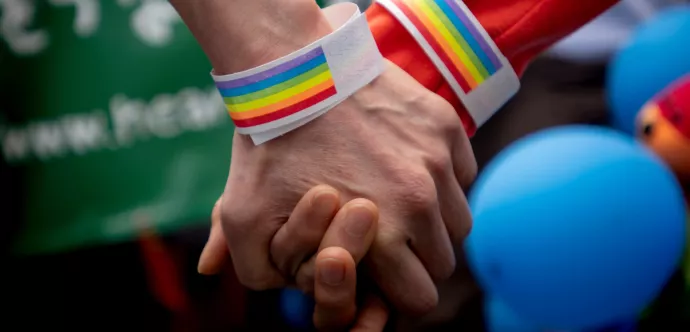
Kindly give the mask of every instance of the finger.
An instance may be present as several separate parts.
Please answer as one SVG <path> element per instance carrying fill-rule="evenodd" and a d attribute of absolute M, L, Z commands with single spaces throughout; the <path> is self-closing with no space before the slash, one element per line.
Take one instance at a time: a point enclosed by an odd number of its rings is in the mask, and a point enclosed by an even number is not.
<path fill-rule="evenodd" d="M 225 263 L 226 264 L 229 257 L 229 253 L 227 243 L 221 227 L 221 208 L 222 195 L 216 202 L 212 211 L 211 221 L 212 223 L 209 238 L 203 250 L 198 263 L 198 273 L 206 275 L 213 275 L 219 273 Z"/>
<path fill-rule="evenodd" d="M 296 275 L 296 285 L 301 291 L 307 295 L 314 296 L 315 272 L 316 256 L 312 256 L 309 260 L 301 265 Z"/>
<path fill-rule="evenodd" d="M 452 244 L 444 221 L 441 217 L 440 207 L 438 202 L 434 202 L 427 211 L 421 211 L 415 215 L 411 215 L 413 231 L 411 235 L 410 247 L 419 258 L 432 278 L 436 280 L 444 280 L 450 277 L 453 273 L 455 269 L 456 261 Z"/>
<path fill-rule="evenodd" d="M 478 171 L 478 166 L 473 151 L 471 143 L 465 131 L 463 126 L 459 126 L 460 130 L 455 133 L 455 139 L 451 142 L 452 150 L 452 160 L 454 176 L 447 174 L 446 177 L 451 180 L 439 184 L 439 201 L 442 216 L 452 243 L 456 244 L 460 244 L 469 233 L 472 226 L 472 218 L 471 213 L 465 192 L 469 190 L 477 175 Z"/>
<path fill-rule="evenodd" d="M 353 258 L 357 265 L 368 251 L 373 241 L 376 234 L 378 217 L 378 209 L 375 204 L 368 200 L 364 199 L 355 199 L 345 204 L 336 215 L 323 238 L 319 248 L 320 250 L 328 247 L 339 247 L 347 251 Z M 300 266 L 296 279 L 298 287 L 307 294 L 311 293 L 314 283 L 314 260 L 311 259 Z"/>
<path fill-rule="evenodd" d="M 323 249 L 336 246 L 345 249 L 353 258 L 357 265 L 368 251 L 374 239 L 377 230 L 378 212 L 377 206 L 372 202 L 366 199 L 354 199 L 346 204 L 337 214 L 322 240 L 319 248 Z"/>
<path fill-rule="evenodd" d="M 353 323 L 356 315 L 356 273 L 355 262 L 348 252 L 341 248 L 334 247 L 322 250 L 318 255 L 315 261 L 316 279 L 314 289 L 316 306 L 313 318 L 315 326 L 320 330 L 344 329 Z"/>
<path fill-rule="evenodd" d="M 317 252 L 321 241 L 339 207 L 340 199 L 337 190 L 328 186 L 322 185 L 313 188 L 304 195 L 293 211 L 287 222 L 278 230 L 271 243 L 271 256 L 277 268 L 286 276 L 293 277 L 302 262 L 310 256 Z"/>
<path fill-rule="evenodd" d="M 220 225 L 212 225 L 209 238 L 204 247 L 198 263 L 198 273 L 205 275 L 214 275 L 219 273 L 223 267 L 228 262 L 229 252 L 226 239 Z"/>
<path fill-rule="evenodd" d="M 363 306 L 359 309 L 359 313 L 355 324 L 350 330 L 350 332 L 379 332 L 383 331 L 389 318 L 389 308 L 379 297 L 375 296 L 368 297 Z"/>
<path fill-rule="evenodd" d="M 426 314 L 433 310 L 438 304 L 438 294 L 434 283 L 421 262 L 413 252 L 403 243 L 393 243 L 377 235 L 369 253 L 365 260 L 374 280 L 395 308 L 405 313 L 417 316 Z"/>
<path fill-rule="evenodd" d="M 441 215 L 452 244 L 457 245 L 461 244 L 469 233 L 472 226 L 472 217 L 466 196 L 459 185 L 453 172 L 449 170 L 446 175 L 446 179 L 453 179 L 439 184 L 438 189 L 438 194 L 440 210 Z"/>
<path fill-rule="evenodd" d="M 452 159 L 455 176 L 459 184 L 464 191 L 468 190 L 476 178 L 478 171 L 478 166 L 473 151 L 471 143 L 463 127 L 460 125 L 460 130 L 456 132 L 455 138 L 454 142 L 451 142 L 452 150 Z"/>
<path fill-rule="evenodd" d="M 248 207 L 245 203 L 229 202 L 230 193 L 226 192 L 221 207 L 221 223 L 224 235 L 227 241 L 235 272 L 240 283 L 252 290 L 259 291 L 278 288 L 285 286 L 287 282 L 280 272 L 276 269 L 270 259 L 270 246 L 271 240 L 282 224 L 282 220 L 270 220 L 262 219 L 262 213 L 258 211 L 264 204 L 256 204 Z"/>

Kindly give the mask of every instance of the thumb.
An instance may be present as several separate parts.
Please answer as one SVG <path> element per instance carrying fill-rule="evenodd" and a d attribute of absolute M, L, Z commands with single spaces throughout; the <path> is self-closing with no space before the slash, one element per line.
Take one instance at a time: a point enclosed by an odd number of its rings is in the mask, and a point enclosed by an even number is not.
<path fill-rule="evenodd" d="M 221 226 L 221 208 L 222 196 L 220 197 L 214 206 L 211 219 L 212 223 L 209 238 L 203 250 L 199 260 L 197 269 L 200 274 L 207 275 L 213 275 L 219 273 L 223 266 L 229 258 L 229 251 L 226 239 Z"/>
<path fill-rule="evenodd" d="M 316 305 L 313 317 L 314 323 L 318 330 L 340 330 L 352 324 L 356 317 L 356 285 L 357 273 L 354 259 L 345 249 L 338 247 L 330 247 L 322 250 L 317 256 L 315 266 L 316 274 L 314 292 Z"/>

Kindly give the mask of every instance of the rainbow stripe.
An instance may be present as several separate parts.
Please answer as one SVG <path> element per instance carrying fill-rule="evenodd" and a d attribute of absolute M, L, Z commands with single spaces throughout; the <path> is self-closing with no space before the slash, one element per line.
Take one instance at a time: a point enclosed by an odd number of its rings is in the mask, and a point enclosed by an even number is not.
<path fill-rule="evenodd" d="M 267 123 L 284 118 L 313 106 L 337 94 L 337 92 L 328 63 L 322 48 L 319 47 L 299 57 L 267 70 L 250 76 L 223 82 L 216 82 L 217 87 L 221 94 L 232 119 L 237 127 L 251 127 Z"/>
<path fill-rule="evenodd" d="M 501 69 L 502 65 L 497 55 L 492 49 L 463 10 L 455 0 L 391 0 L 407 17 L 433 49 L 450 72 L 453 77 L 460 85 L 465 93 L 469 93 Z"/>

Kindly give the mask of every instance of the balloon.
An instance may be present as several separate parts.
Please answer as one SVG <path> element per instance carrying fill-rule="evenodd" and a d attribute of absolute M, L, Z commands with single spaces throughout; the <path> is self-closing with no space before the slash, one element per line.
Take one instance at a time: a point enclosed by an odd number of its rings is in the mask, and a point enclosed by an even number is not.
<path fill-rule="evenodd" d="M 592 332 L 636 332 L 637 330 L 637 322 L 634 320 L 630 320 L 623 323 L 617 324 L 607 328 L 595 330 Z"/>
<path fill-rule="evenodd" d="M 487 332 L 546 332 L 525 321 L 522 317 L 521 317 L 511 308 L 501 300 L 494 296 L 487 296 L 484 303 L 485 307 L 486 328 Z"/>
<path fill-rule="evenodd" d="M 496 296 L 487 296 L 484 303 L 486 320 L 486 328 L 487 332 L 635 332 L 637 324 L 635 320 L 630 320 L 623 323 L 616 324 L 603 328 L 595 328 L 579 331 L 572 330 L 566 331 L 558 331 L 539 328 L 518 315 L 516 312 Z"/>
<path fill-rule="evenodd" d="M 486 292 L 500 297 L 522 317 L 535 324 L 555 330 L 569 330 L 599 328 L 637 316 L 658 294 L 677 266 L 683 252 L 685 228 L 683 198 L 680 187 L 671 173 L 658 159 L 631 138 L 609 129 L 581 126 L 571 126 L 543 131 L 517 142 L 497 157 L 480 176 L 469 199 L 474 217 L 474 227 L 466 242 L 468 259 L 473 272 Z"/>
<path fill-rule="evenodd" d="M 690 6 L 678 6 L 661 12 L 653 19 L 642 25 L 632 36 L 626 47 L 620 50 L 611 63 L 607 79 L 607 90 L 609 102 L 612 110 L 612 118 L 614 126 L 630 134 L 634 133 L 635 127 L 635 118 L 638 112 L 645 103 L 669 84 L 685 74 L 690 73 Z"/>
<path fill-rule="evenodd" d="M 283 316 L 287 323 L 293 327 L 301 329 L 306 329 L 310 327 L 312 323 L 312 316 L 314 305 L 313 300 L 305 295 L 300 290 L 287 288 L 282 291 L 280 300 Z"/>

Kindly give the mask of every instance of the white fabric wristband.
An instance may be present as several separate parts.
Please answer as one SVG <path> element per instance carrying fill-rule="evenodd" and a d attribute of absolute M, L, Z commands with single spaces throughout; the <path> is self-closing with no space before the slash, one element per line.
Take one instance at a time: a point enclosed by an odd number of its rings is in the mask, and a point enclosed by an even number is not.
<path fill-rule="evenodd" d="M 365 17 L 356 5 L 351 3 L 342 3 L 323 9 L 324 14 L 333 27 L 335 31 L 331 34 L 294 53 L 264 65 L 242 72 L 220 76 L 211 74 L 222 97 L 239 134 L 251 135 L 253 142 L 258 145 L 275 138 L 295 129 L 324 114 L 383 73 L 384 62 L 376 44 Z"/>
<path fill-rule="evenodd" d="M 486 31 L 464 3 L 460 0 L 375 0 L 382 6 L 388 10 L 409 32 L 419 44 L 462 102 L 478 128 L 513 97 L 520 87 L 519 79 L 507 58 L 503 55 Z"/>

